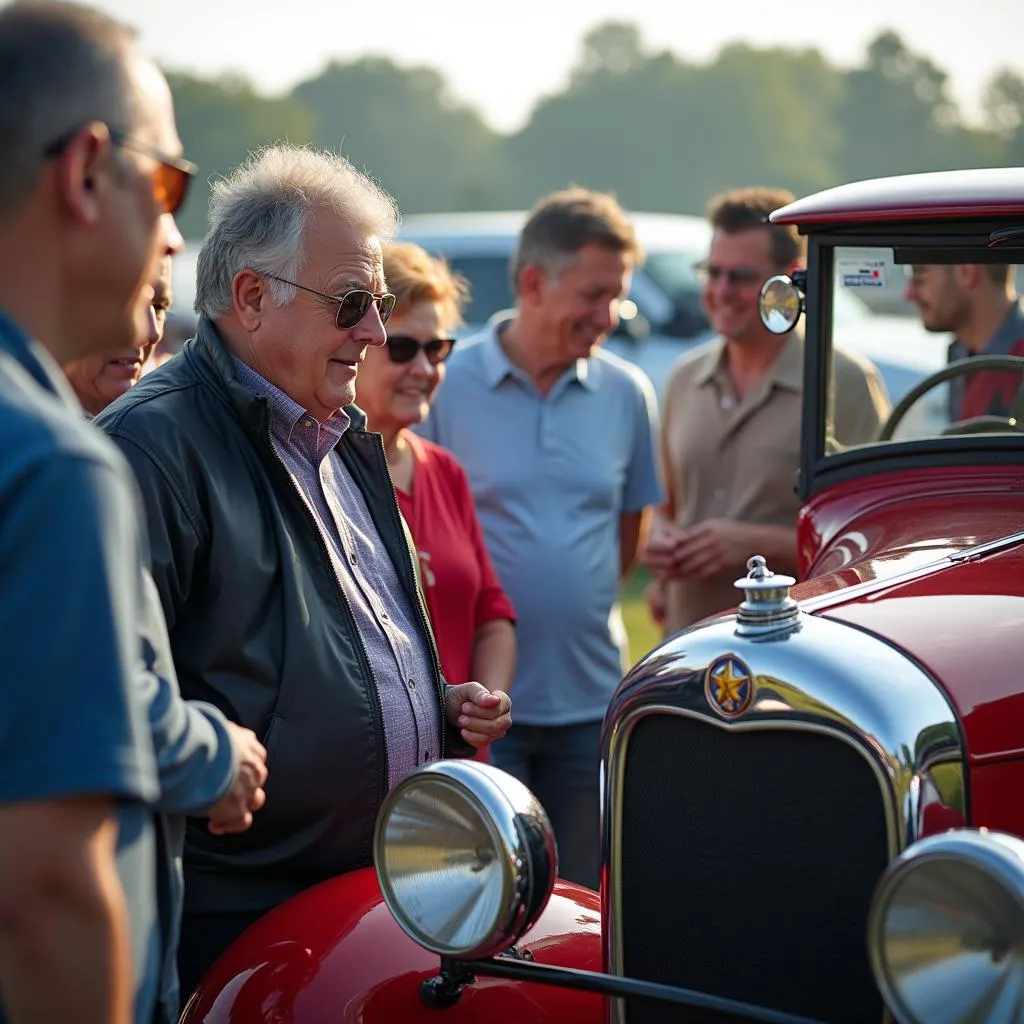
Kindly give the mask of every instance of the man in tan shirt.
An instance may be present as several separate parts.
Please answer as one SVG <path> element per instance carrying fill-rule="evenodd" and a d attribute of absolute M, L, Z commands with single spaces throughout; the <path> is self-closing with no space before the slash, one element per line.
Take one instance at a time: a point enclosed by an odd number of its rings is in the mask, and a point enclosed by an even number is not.
<path fill-rule="evenodd" d="M 711 614 L 733 608 L 738 602 L 733 582 L 744 573 L 748 556 L 762 553 L 776 572 L 795 571 L 797 498 L 795 490 L 800 444 L 804 341 L 799 333 L 777 336 L 764 329 L 758 309 L 760 286 L 770 276 L 791 270 L 803 260 L 803 241 L 791 226 L 767 224 L 767 214 L 793 200 L 788 191 L 753 187 L 721 194 L 710 203 L 709 216 L 714 229 L 709 256 L 701 266 L 704 282 L 703 302 L 720 339 L 682 360 L 673 370 L 664 392 L 661 445 L 667 501 L 654 519 L 643 559 L 656 575 L 647 593 L 651 613 L 669 635 Z M 873 440 L 890 409 L 878 372 L 865 359 L 836 350 L 833 359 L 835 437 L 844 446 Z"/>

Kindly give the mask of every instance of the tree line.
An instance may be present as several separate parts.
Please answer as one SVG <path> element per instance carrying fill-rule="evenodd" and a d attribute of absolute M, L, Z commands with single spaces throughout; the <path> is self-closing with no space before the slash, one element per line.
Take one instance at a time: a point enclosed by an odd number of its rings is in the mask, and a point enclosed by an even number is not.
<path fill-rule="evenodd" d="M 573 183 L 614 191 L 627 208 L 699 214 L 712 194 L 726 187 L 756 183 L 786 186 L 798 195 L 861 178 L 920 171 L 1024 164 L 1024 77 L 1012 68 L 995 72 L 984 91 L 982 125 L 968 125 L 949 93 L 948 74 L 890 30 L 870 41 L 861 65 L 848 70 L 831 65 L 817 49 L 757 48 L 744 43 L 729 44 L 711 62 L 699 64 L 647 47 L 636 25 L 609 21 L 586 34 L 566 88 L 537 102 L 524 128 L 508 135 L 491 130 L 476 108 L 453 100 L 442 73 L 430 67 L 404 67 L 380 56 L 333 63 L 283 96 L 265 97 L 235 74 L 212 79 L 169 72 L 187 155 L 200 164 L 204 183 L 229 172 L 254 148 L 280 140 L 324 146 L 339 152 L 380 181 L 405 213 L 527 207 L 545 192 Z M 187 238 L 203 234 L 209 185 L 196 188 L 179 220 Z"/>

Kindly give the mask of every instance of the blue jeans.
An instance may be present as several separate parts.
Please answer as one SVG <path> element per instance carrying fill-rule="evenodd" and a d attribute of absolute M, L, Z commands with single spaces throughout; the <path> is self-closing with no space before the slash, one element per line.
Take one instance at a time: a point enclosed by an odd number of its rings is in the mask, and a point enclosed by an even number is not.
<path fill-rule="evenodd" d="M 505 737 L 490 747 L 492 764 L 514 776 L 530 789 L 545 808 L 554 830 L 558 846 L 559 876 L 597 890 L 599 878 L 600 852 L 599 821 L 599 742 L 602 723 L 598 721 L 566 726 L 513 725 Z"/>

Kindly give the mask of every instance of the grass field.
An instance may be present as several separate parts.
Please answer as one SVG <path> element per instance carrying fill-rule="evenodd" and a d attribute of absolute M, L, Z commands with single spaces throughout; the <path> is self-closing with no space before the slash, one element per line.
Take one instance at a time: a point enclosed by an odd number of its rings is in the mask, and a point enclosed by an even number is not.
<path fill-rule="evenodd" d="M 631 659 L 634 663 L 661 641 L 661 630 L 651 621 L 643 594 L 651 577 L 645 568 L 637 567 L 622 590 L 621 600 L 623 619 L 628 634 Z"/>

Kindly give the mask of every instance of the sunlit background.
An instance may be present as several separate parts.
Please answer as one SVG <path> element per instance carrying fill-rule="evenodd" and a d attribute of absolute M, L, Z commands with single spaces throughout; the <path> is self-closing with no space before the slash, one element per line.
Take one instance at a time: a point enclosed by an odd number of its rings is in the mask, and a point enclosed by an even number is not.
<path fill-rule="evenodd" d="M 847 181 L 898 173 L 1024 163 L 1024 3 L 1001 0 L 863 0 L 802 6 L 741 0 L 726 4 L 670 4 L 662 0 L 522 0 L 510 5 L 478 0 L 392 0 L 387 4 L 347 4 L 301 0 L 92 0 L 140 30 L 143 44 L 169 71 L 185 153 L 200 165 L 203 179 L 179 219 L 190 248 L 176 263 L 177 307 L 185 336 L 197 243 L 204 229 L 209 180 L 230 171 L 254 148 L 279 140 L 331 147 L 374 176 L 397 199 L 411 234 L 418 214 L 527 209 L 542 193 L 574 183 L 614 191 L 631 212 L 701 215 L 710 196 L 727 187 L 752 184 L 782 185 L 801 195 Z M 642 367 L 658 387 L 667 367 L 683 350 L 707 338 L 691 266 L 706 238 L 706 225 L 661 218 L 661 233 L 678 232 L 678 238 L 645 246 L 674 273 L 659 281 L 657 258 L 637 276 L 629 320 L 608 344 Z M 901 274 L 893 273 L 885 290 L 844 298 L 844 342 L 876 361 L 894 394 L 945 360 L 945 341 L 925 333 L 902 297 Z M 474 284 L 473 314 L 480 321 L 510 302 L 504 251 L 476 246 L 486 218 L 442 218 L 430 218 L 436 244 Z M 635 658 L 658 640 L 641 596 L 646 577 L 640 572 L 625 587 L 623 609 Z"/>

